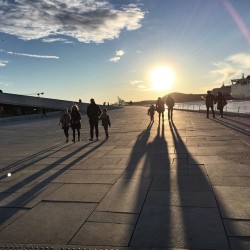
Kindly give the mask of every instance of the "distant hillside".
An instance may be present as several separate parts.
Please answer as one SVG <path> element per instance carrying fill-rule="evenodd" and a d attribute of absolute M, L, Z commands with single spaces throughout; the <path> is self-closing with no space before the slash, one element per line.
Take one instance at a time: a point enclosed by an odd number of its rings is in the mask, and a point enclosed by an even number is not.
<path fill-rule="evenodd" d="M 202 96 L 204 96 L 207 94 L 186 94 L 174 92 L 169 94 L 174 98 L 176 104 L 177 103 L 190 102 L 199 101 L 203 101 Z M 144 100 L 146 101 L 134 102 L 135 105 L 144 105 L 155 104 L 156 100 Z M 163 100 L 167 100 L 166 99 L 168 95 L 162 96 Z"/>

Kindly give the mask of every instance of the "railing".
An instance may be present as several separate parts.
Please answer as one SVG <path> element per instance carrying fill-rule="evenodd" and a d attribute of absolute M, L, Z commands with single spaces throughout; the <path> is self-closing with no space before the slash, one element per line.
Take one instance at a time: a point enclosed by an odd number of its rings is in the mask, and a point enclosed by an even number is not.
<path fill-rule="evenodd" d="M 183 104 L 179 103 L 181 104 L 175 104 L 174 109 L 181 110 L 191 111 L 202 112 L 206 111 L 206 105 L 202 104 Z M 232 113 L 240 115 L 241 114 L 250 114 L 250 108 L 246 106 L 239 106 L 231 107 L 230 105 L 228 106 L 226 105 L 224 109 L 224 113 Z M 215 111 L 217 111 L 217 107 L 215 105 Z"/>

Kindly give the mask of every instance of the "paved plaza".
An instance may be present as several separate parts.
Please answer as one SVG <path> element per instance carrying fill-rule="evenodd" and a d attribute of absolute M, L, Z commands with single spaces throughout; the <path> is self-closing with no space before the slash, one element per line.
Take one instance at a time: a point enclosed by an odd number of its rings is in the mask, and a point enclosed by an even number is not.
<path fill-rule="evenodd" d="M 174 122 L 169 122 L 165 113 L 165 121 L 159 123 L 157 116 L 154 123 L 150 124 L 147 108 L 131 106 L 109 111 L 111 122 L 110 139 L 106 142 L 103 129 L 100 125 L 100 141 L 89 142 L 89 127 L 86 115 L 82 116 L 81 141 L 76 143 L 70 142 L 66 144 L 62 130 L 58 124 L 60 117 L 36 118 L 27 120 L 23 118 L 17 121 L 0 123 L 0 250 L 22 249 L 95 250 L 118 250 L 195 249 L 250 249 L 250 118 L 236 117 L 214 118 L 206 119 L 205 113 L 174 111 Z"/>

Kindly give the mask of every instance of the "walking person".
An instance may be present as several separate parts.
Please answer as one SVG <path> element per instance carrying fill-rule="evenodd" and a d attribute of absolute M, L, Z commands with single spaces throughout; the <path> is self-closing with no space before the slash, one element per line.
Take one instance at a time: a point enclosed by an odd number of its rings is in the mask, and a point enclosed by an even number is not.
<path fill-rule="evenodd" d="M 168 108 L 168 120 L 173 120 L 173 108 L 175 104 L 175 102 L 172 96 L 170 95 L 169 94 L 166 100 L 166 104 Z"/>
<path fill-rule="evenodd" d="M 156 103 L 156 110 L 159 114 L 159 123 L 160 121 L 161 115 L 162 117 L 163 122 L 164 120 L 164 116 L 165 106 L 164 102 L 161 97 L 159 97 Z"/>
<path fill-rule="evenodd" d="M 102 121 L 102 125 L 104 128 L 105 133 L 106 137 L 106 141 L 109 138 L 108 127 L 111 127 L 111 124 L 109 116 L 107 113 L 107 109 L 105 109 L 107 108 L 103 109 L 103 111 L 99 119 Z"/>
<path fill-rule="evenodd" d="M 153 103 L 149 108 L 148 111 L 148 115 L 150 116 L 150 120 L 153 124 L 154 121 L 155 107 Z"/>
<path fill-rule="evenodd" d="M 68 143 L 69 138 L 69 134 L 70 120 L 70 116 L 68 112 L 68 109 L 64 109 L 64 110 L 60 118 L 59 125 L 62 125 L 62 129 L 64 130 L 64 134 L 66 138 L 66 143 Z"/>
<path fill-rule="evenodd" d="M 44 108 L 42 108 L 42 118 L 45 116 L 47 119 L 46 109 Z"/>
<path fill-rule="evenodd" d="M 216 100 L 217 104 L 217 108 L 220 112 L 220 117 L 223 118 L 223 110 L 224 106 L 228 103 L 227 102 L 225 98 L 219 90 Z"/>
<path fill-rule="evenodd" d="M 71 126 L 73 133 L 73 137 L 72 141 L 74 142 L 76 141 L 75 138 L 76 131 L 77 131 L 78 137 L 78 141 L 80 141 L 80 137 L 81 121 L 81 116 L 77 105 L 73 105 L 71 109 Z"/>
<path fill-rule="evenodd" d="M 213 115 L 213 118 L 215 118 L 214 106 L 215 98 L 213 94 L 212 95 L 211 91 L 207 91 L 207 95 L 206 96 L 205 101 L 207 112 L 207 118 L 209 118 L 209 111 L 210 107 Z"/>
<path fill-rule="evenodd" d="M 94 99 L 92 97 L 90 100 L 90 103 L 87 108 L 87 115 L 89 119 L 90 129 L 90 141 L 93 141 L 94 132 L 94 128 L 95 130 L 96 139 L 99 140 L 99 133 L 98 124 L 99 116 L 101 115 L 101 111 L 99 106 L 96 104 Z"/>

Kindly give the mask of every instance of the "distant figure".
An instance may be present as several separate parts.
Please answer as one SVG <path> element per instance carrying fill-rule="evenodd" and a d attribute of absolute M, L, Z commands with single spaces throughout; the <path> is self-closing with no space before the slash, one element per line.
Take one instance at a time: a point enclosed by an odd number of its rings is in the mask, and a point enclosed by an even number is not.
<path fill-rule="evenodd" d="M 133 103 L 133 102 L 131 101 L 129 102 L 132 107 Z"/>
<path fill-rule="evenodd" d="M 79 103 L 82 103 L 82 101 L 83 100 L 79 99 Z"/>
<path fill-rule="evenodd" d="M 66 138 L 66 143 L 68 143 L 69 136 L 69 132 L 67 131 L 69 131 L 70 123 L 70 116 L 68 112 L 68 109 L 65 109 L 62 114 L 60 118 L 60 119 L 59 125 L 62 125 L 62 129 L 64 130 L 64 134 Z"/>
<path fill-rule="evenodd" d="M 106 137 L 106 141 L 109 138 L 108 127 L 111 127 L 111 124 L 109 116 L 107 113 L 107 109 L 103 109 L 103 111 L 99 119 L 102 121 L 102 125 L 104 128 L 105 133 Z"/>
<path fill-rule="evenodd" d="M 160 118 L 162 115 L 162 120 L 164 120 L 164 116 L 165 106 L 164 102 L 161 97 L 159 97 L 156 103 L 156 110 L 159 114 L 159 120 L 160 122 Z"/>
<path fill-rule="evenodd" d="M 213 116 L 214 119 L 215 117 L 214 106 L 215 98 L 213 94 L 212 95 L 211 91 L 207 91 L 207 95 L 206 96 L 205 101 L 207 112 L 207 118 L 209 118 L 209 108 L 211 108 Z"/>
<path fill-rule="evenodd" d="M 223 118 L 223 110 L 224 106 L 228 103 L 227 102 L 225 98 L 222 94 L 223 93 L 219 92 L 218 93 L 216 100 L 217 104 L 217 108 L 220 112 L 220 117 Z"/>
<path fill-rule="evenodd" d="M 75 142 L 75 133 L 77 129 L 78 137 L 78 141 L 80 141 L 80 137 L 81 121 L 81 116 L 77 105 L 73 105 L 71 109 L 71 122 L 70 122 L 73 133 L 73 137 L 72 141 Z"/>
<path fill-rule="evenodd" d="M 105 107 L 106 106 L 106 102 L 103 102 L 103 106 Z"/>
<path fill-rule="evenodd" d="M 42 118 L 45 116 L 47 119 L 46 109 L 44 108 L 42 108 Z"/>
<path fill-rule="evenodd" d="M 90 141 L 93 141 L 94 130 L 95 128 L 96 139 L 99 140 L 99 133 L 98 124 L 99 116 L 101 115 L 101 111 L 99 106 L 95 103 L 94 98 L 90 99 L 90 103 L 87 108 L 87 115 L 89 119 L 90 129 Z"/>
<path fill-rule="evenodd" d="M 166 100 L 166 104 L 168 107 L 168 120 L 173 120 L 173 108 L 175 104 L 175 102 L 171 95 L 168 95 L 167 99 Z"/>
<path fill-rule="evenodd" d="M 148 114 L 150 117 L 150 121 L 153 122 L 154 122 L 155 107 L 153 103 L 149 108 L 148 110 Z"/>

